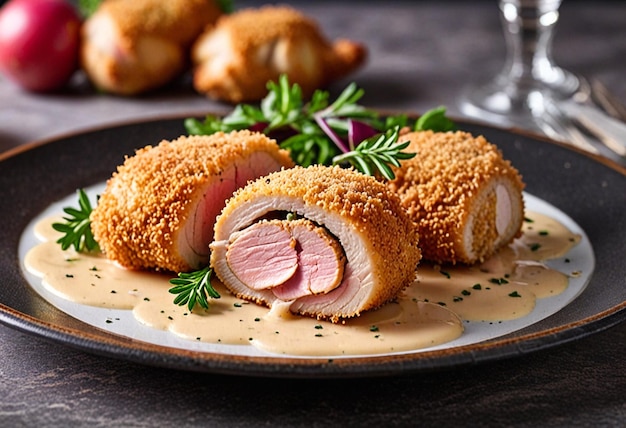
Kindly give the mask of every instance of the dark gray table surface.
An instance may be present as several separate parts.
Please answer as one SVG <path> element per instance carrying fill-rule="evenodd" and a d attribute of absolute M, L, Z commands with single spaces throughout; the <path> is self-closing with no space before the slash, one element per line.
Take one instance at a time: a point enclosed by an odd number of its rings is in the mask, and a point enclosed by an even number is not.
<path fill-rule="evenodd" d="M 160 369 L 91 355 L 0 325 L 0 426 L 126 426 L 328 426 L 407 425 L 426 426 L 624 426 L 626 422 L 626 327 L 625 323 L 577 341 L 521 357 L 459 369 L 423 374 L 370 379 L 305 380 L 244 378 Z M 363 103 L 372 107 L 420 112 L 443 103 L 452 115 L 460 116 L 456 102 L 465 84 L 486 79 L 498 71 L 504 56 L 504 44 L 495 1 L 293 2 L 317 20 L 329 37 L 345 37 L 365 42 L 370 50 L 370 60 L 364 69 L 332 88 L 339 91 L 348 80 L 354 80 L 367 91 Z M 89 128 L 169 114 L 202 114 L 208 111 L 227 111 L 229 107 L 208 101 L 191 90 L 185 80 L 159 92 L 136 98 L 121 98 L 94 93 L 79 76 L 66 92 L 44 95 L 26 94 L 0 77 L 0 152 L 36 139 L 46 139 Z M 598 78 L 626 103 L 626 3 L 614 1 L 567 1 L 563 4 L 553 54 L 560 65 L 584 76 Z M 236 2 L 237 7 L 251 3 Z"/>

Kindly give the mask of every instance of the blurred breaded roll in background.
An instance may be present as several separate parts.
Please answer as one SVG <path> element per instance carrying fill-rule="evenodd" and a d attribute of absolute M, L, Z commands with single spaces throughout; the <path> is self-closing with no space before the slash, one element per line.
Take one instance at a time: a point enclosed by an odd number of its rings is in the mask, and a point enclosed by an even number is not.
<path fill-rule="evenodd" d="M 84 24 L 81 36 L 81 65 L 91 82 L 100 89 L 107 92 L 122 95 L 135 95 L 163 86 L 183 72 L 189 63 L 189 52 L 190 46 L 207 25 L 215 22 L 222 12 L 214 0 L 106 0 Z"/>
<path fill-rule="evenodd" d="M 329 41 L 322 34 L 316 22 L 290 7 L 282 6 L 266 6 L 258 9 L 244 9 L 229 15 L 223 15 L 214 27 L 208 27 L 195 43 L 192 50 L 192 60 L 194 64 L 194 87 L 198 92 L 206 94 L 209 98 L 233 103 L 258 101 L 267 94 L 267 81 L 277 81 L 280 74 L 286 74 L 291 82 L 299 84 L 305 96 L 312 94 L 315 89 L 326 86 L 331 82 L 345 76 L 359 68 L 366 60 L 366 48 L 361 44 L 346 40 Z"/>

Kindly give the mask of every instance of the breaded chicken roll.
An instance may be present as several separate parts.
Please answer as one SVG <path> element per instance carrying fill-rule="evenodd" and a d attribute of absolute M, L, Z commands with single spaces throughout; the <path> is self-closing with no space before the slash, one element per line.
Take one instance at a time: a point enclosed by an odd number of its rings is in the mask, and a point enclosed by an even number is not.
<path fill-rule="evenodd" d="M 233 103 L 260 100 L 267 94 L 267 81 L 277 81 L 280 74 L 286 74 L 290 82 L 299 84 L 305 95 L 310 95 L 315 90 L 354 71 L 363 64 L 367 52 L 363 45 L 343 39 L 331 43 L 323 35 L 315 22 L 292 8 L 284 6 L 267 6 L 257 9 L 244 9 L 229 15 L 222 16 L 214 27 L 210 27 L 199 37 L 192 50 L 192 58 L 194 65 L 194 88 L 211 98 Z"/>
<path fill-rule="evenodd" d="M 215 219 L 235 190 L 249 181 L 293 164 L 287 152 L 279 148 L 276 142 L 259 133 L 247 131 L 219 133 L 208 136 L 181 137 L 171 142 L 163 141 L 156 146 L 147 146 L 138 150 L 134 156 L 127 158 L 109 180 L 91 216 L 94 237 L 107 257 L 128 268 L 137 269 L 153 269 L 181 272 L 199 269 L 207 264 Z"/>
<path fill-rule="evenodd" d="M 380 306 L 394 298 L 416 279 L 416 269 L 421 257 L 417 229 L 401 206 L 399 198 L 381 182 L 353 170 L 336 167 L 316 166 L 305 168 L 297 166 L 260 178 L 241 189 L 229 200 L 216 222 L 214 240 L 211 246 L 211 265 L 220 279 L 236 296 L 271 307 L 285 301 L 292 313 L 307 315 L 336 322 Z"/>
<path fill-rule="evenodd" d="M 89 78 L 95 86 L 107 92 L 123 95 L 133 95 L 163 86 L 177 76 L 189 65 L 189 51 L 192 43 L 207 25 L 214 23 L 222 13 L 214 0 L 106 0 L 84 24 L 81 33 L 81 65 Z"/>
<path fill-rule="evenodd" d="M 420 245 L 425 259 L 440 263 L 462 263 L 471 264 L 485 259 L 493 254 L 498 248 L 511 242 L 520 232 L 524 215 L 522 191 L 524 187 L 520 174 L 502 155 L 498 148 L 481 136 L 476 137 L 466 132 L 435 133 L 431 131 L 407 133 L 400 138 L 404 141 L 411 140 L 405 151 L 418 153 L 415 157 L 401 162 L 401 167 L 394 170 L 396 178 L 388 183 L 390 189 L 399 194 L 403 205 L 419 227 Z"/>

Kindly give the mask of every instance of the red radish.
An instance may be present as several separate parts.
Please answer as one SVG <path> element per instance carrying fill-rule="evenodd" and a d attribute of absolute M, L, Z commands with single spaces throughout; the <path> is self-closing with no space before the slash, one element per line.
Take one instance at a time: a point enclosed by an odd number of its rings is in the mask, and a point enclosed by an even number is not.
<path fill-rule="evenodd" d="M 41 92 L 57 89 L 65 85 L 77 68 L 78 64 L 80 17 L 73 5 L 63 0 L 11 0 L 0 9 L 0 71 L 8 78 L 27 90 Z"/>

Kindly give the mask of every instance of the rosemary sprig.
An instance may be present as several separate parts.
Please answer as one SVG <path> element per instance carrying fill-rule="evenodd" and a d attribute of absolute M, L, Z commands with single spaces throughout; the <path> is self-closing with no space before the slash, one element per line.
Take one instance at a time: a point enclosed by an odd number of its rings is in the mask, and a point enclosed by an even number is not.
<path fill-rule="evenodd" d="M 191 312 L 197 303 L 203 308 L 208 309 L 208 297 L 215 299 L 219 299 L 220 295 L 213 287 L 211 283 L 211 277 L 214 270 L 208 266 L 198 271 L 183 273 L 178 273 L 178 277 L 174 278 L 169 281 L 174 287 L 170 288 L 169 293 L 178 295 L 174 298 L 174 303 L 180 306 L 186 305 Z"/>
<path fill-rule="evenodd" d="M 92 207 L 89 198 L 83 189 L 78 189 L 78 195 L 79 209 L 71 207 L 67 207 L 62 210 L 68 215 L 63 218 L 65 222 L 57 222 L 52 224 L 53 229 L 65 234 L 55 242 L 60 243 L 63 251 L 73 246 L 77 252 L 90 251 L 94 251 L 99 249 L 98 243 L 94 239 L 91 229 L 90 215 L 92 211 Z"/>
<path fill-rule="evenodd" d="M 400 167 L 400 160 L 413 158 L 417 153 L 402 152 L 409 145 L 410 141 L 398 142 L 399 131 L 399 127 L 397 126 L 383 134 L 378 134 L 363 141 L 353 150 L 333 158 L 333 164 L 337 165 L 342 163 L 347 162 L 363 173 L 369 175 L 375 175 L 378 173 L 389 180 L 393 180 L 395 175 L 390 165 Z"/>

